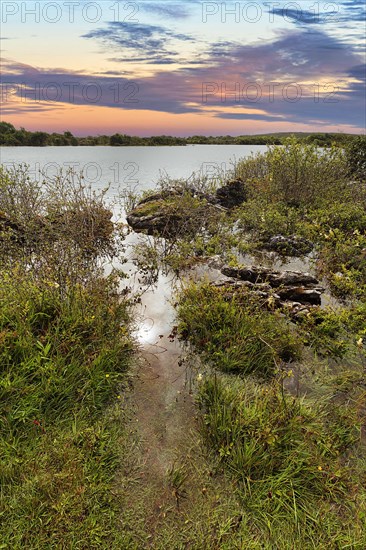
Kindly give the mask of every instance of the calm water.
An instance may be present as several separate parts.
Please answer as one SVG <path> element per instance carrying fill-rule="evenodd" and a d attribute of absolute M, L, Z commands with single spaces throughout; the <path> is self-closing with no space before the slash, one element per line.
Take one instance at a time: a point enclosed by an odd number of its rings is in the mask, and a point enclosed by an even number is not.
<path fill-rule="evenodd" d="M 221 172 L 228 173 L 233 167 L 233 163 L 241 158 L 249 156 L 251 152 L 264 151 L 266 146 L 197 145 L 182 147 L 49 147 L 44 148 L 24 147 L 5 147 L 0 149 L 1 164 L 9 165 L 23 163 L 29 164 L 31 174 L 35 177 L 40 178 L 40 172 L 52 177 L 61 169 L 66 170 L 71 167 L 78 172 L 83 171 L 86 182 L 94 187 L 99 188 L 110 185 L 109 196 L 114 196 L 121 190 L 127 187 L 135 188 L 139 190 L 153 188 L 159 179 L 160 174 L 166 174 L 173 178 L 188 178 L 193 172 L 212 177 L 218 176 Z"/>

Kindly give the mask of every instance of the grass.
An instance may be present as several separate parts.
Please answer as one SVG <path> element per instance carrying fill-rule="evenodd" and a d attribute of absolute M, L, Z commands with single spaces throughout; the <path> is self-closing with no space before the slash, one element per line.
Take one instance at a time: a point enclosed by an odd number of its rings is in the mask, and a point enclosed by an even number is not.
<path fill-rule="evenodd" d="M 178 311 L 179 329 L 181 336 L 189 341 L 197 351 L 201 352 L 206 361 L 226 372 L 236 373 L 241 375 L 255 372 L 260 376 L 267 376 L 274 373 L 280 366 L 284 360 L 289 361 L 300 357 L 300 347 L 285 319 L 279 314 L 264 311 L 259 302 L 251 297 L 249 292 L 242 288 L 233 292 L 228 292 L 226 288 L 214 287 L 207 283 L 199 284 L 191 283 L 186 286 L 179 298 L 179 307 Z"/>
<path fill-rule="evenodd" d="M 61 174 L 52 181 L 34 182 L 24 166 L 13 170 L 0 172 L 0 208 L 3 222 L 0 235 L 0 400 L 2 404 L 0 419 L 0 547 L 12 549 L 71 548 L 79 549 L 123 547 L 122 531 L 119 523 L 120 503 L 114 490 L 116 475 L 123 463 L 128 437 L 126 419 L 120 405 L 123 389 L 127 382 L 133 347 L 130 331 L 130 303 L 118 293 L 118 276 L 104 276 L 102 269 L 103 257 L 115 253 L 113 225 L 110 220 L 111 214 L 104 204 L 104 193 L 97 195 L 73 174 Z"/>
<path fill-rule="evenodd" d="M 120 300 L 112 281 L 96 280 L 85 288 L 72 285 L 64 296 L 60 295 L 60 289 L 49 281 L 38 281 L 36 285 L 26 273 L 16 270 L 12 273 L 1 274 L 0 295 L 0 359 L 2 371 L 0 390 L 0 398 L 3 403 L 1 421 L 1 548 L 95 548 L 116 544 L 119 535 L 116 523 L 119 507 L 111 492 L 120 462 L 125 429 L 122 423 L 118 389 L 125 382 L 132 349 L 129 333 L 129 316 L 126 304 Z"/>
<path fill-rule="evenodd" d="M 350 409 L 348 402 L 340 404 L 333 400 L 324 400 L 318 403 L 285 395 L 278 381 L 263 384 L 247 377 L 243 380 L 221 375 L 207 377 L 200 390 L 200 403 L 204 413 L 204 433 L 208 443 L 216 453 L 223 467 L 237 483 L 237 491 L 242 503 L 242 510 L 247 519 L 249 541 L 255 539 L 255 531 L 261 535 L 254 548 L 363 548 L 366 541 L 364 529 L 366 497 L 364 482 L 366 473 L 364 460 L 356 458 L 357 453 L 362 452 L 359 427 L 363 417 L 356 405 Z M 365 396 L 361 386 L 358 390 L 357 405 L 364 403 Z"/>

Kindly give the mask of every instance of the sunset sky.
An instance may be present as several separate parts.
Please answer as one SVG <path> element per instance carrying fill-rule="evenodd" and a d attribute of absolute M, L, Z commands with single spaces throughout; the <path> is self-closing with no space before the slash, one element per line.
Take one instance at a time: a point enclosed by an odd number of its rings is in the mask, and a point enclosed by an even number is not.
<path fill-rule="evenodd" d="M 145 136 L 164 134 L 182 136 L 198 134 L 213 135 L 234 135 L 286 131 L 342 132 L 365 133 L 365 0 L 341 0 L 337 2 L 250 2 L 209 2 L 198 0 L 98 1 L 3 1 L 1 8 L 2 45 L 2 119 L 27 129 L 63 132 L 68 129 L 76 135 L 124 133 Z"/>

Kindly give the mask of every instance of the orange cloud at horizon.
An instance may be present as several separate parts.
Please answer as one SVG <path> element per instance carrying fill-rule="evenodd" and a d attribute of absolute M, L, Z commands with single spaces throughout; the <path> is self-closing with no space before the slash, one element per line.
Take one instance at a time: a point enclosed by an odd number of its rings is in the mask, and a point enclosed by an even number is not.
<path fill-rule="evenodd" d="M 29 104 L 25 109 L 23 104 L 3 115 L 2 119 L 12 124 L 16 127 L 23 127 L 31 131 L 41 131 L 62 133 L 67 130 L 78 136 L 121 133 L 130 135 L 147 136 L 164 134 L 178 136 L 201 135 L 239 135 L 276 132 L 334 132 L 359 133 L 359 129 L 350 125 L 313 124 L 297 123 L 279 119 L 275 122 L 254 119 L 257 111 L 253 111 L 253 119 L 235 120 L 215 117 L 209 112 L 177 114 L 146 110 L 127 110 L 97 106 L 73 106 L 61 103 L 51 107 L 47 104 L 37 105 L 42 108 L 37 111 L 32 111 Z"/>

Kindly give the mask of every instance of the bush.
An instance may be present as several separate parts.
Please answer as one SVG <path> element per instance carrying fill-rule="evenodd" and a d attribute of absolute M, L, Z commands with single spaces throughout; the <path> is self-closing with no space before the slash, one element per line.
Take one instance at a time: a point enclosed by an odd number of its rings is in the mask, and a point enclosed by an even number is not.
<path fill-rule="evenodd" d="M 355 230 L 351 235 L 343 232 L 337 229 L 334 229 L 324 236 L 324 243 L 320 250 L 318 264 L 319 271 L 329 283 L 334 294 L 339 297 L 344 298 L 350 296 L 363 298 L 366 294 L 366 236 Z"/>
<path fill-rule="evenodd" d="M 4 246 L 0 255 L 17 257 L 18 261 L 22 256 L 27 263 L 34 253 L 44 257 L 52 254 L 52 249 L 56 248 L 56 257 L 60 250 L 71 249 L 74 254 L 79 254 L 80 263 L 100 256 L 114 253 L 114 241 L 115 235 L 114 226 L 111 220 L 112 212 L 104 205 L 104 197 L 106 190 L 95 192 L 84 184 L 83 177 L 70 171 L 64 173 L 60 172 L 55 178 L 42 180 L 31 178 L 27 166 L 22 165 L 12 169 L 0 168 L 0 240 Z"/>
<path fill-rule="evenodd" d="M 275 202 L 282 201 L 291 206 L 308 206 L 316 204 L 322 204 L 326 201 L 347 193 L 347 182 L 348 170 L 346 158 L 342 149 L 338 147 L 332 147 L 321 151 L 315 144 L 308 144 L 298 141 L 294 138 L 290 138 L 284 141 L 284 145 L 279 147 L 270 147 L 266 153 L 241 161 L 238 165 L 235 173 L 245 181 L 250 180 L 252 185 L 252 193 L 255 197 L 259 193 L 263 192 Z"/>
<path fill-rule="evenodd" d="M 351 140 L 347 148 L 346 147 L 348 165 L 351 177 L 361 180 L 366 181 L 366 137 L 364 134 L 363 136 L 359 136 Z"/>

